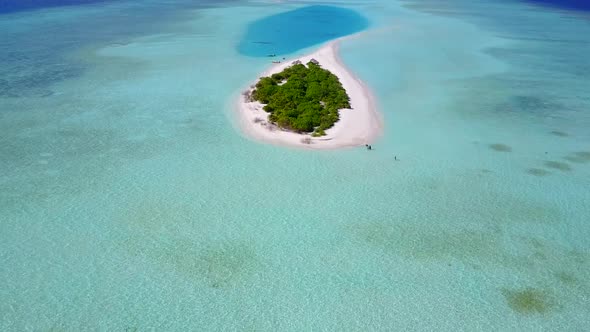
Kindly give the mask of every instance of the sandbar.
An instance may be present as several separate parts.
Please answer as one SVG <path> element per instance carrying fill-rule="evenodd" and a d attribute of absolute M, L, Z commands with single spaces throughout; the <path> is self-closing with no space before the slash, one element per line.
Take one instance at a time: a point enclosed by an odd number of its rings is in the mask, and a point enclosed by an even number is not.
<path fill-rule="evenodd" d="M 337 76 L 350 98 L 351 109 L 339 109 L 339 119 L 332 128 L 327 129 L 325 136 L 313 137 L 309 134 L 304 134 L 283 130 L 268 121 L 268 113 L 262 109 L 264 105 L 257 101 L 249 102 L 241 93 L 237 108 L 240 128 L 246 136 L 257 141 L 277 145 L 310 149 L 336 149 L 348 147 L 363 146 L 372 142 L 381 134 L 383 126 L 381 117 L 376 108 L 376 101 L 371 92 L 363 82 L 346 68 L 338 56 L 339 39 L 327 43 L 311 54 L 287 59 L 273 65 L 258 76 L 265 77 L 280 72 L 291 65 L 296 61 L 306 64 L 312 59 L 318 60 L 320 66 Z M 252 92 L 256 80 L 246 91 Z"/>

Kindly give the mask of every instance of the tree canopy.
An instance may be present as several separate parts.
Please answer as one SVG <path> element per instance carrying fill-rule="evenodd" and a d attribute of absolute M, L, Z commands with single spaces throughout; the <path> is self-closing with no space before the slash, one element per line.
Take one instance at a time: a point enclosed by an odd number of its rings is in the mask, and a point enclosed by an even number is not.
<path fill-rule="evenodd" d="M 311 133 L 315 136 L 325 135 L 324 131 L 334 125 L 339 119 L 339 109 L 350 108 L 349 97 L 339 81 L 338 77 L 310 61 L 306 66 L 302 64 L 295 64 L 278 73 L 274 74 L 269 77 L 262 77 L 256 85 L 252 93 L 252 99 L 266 105 L 262 108 L 270 114 L 269 121 L 284 129 L 302 133 Z"/>

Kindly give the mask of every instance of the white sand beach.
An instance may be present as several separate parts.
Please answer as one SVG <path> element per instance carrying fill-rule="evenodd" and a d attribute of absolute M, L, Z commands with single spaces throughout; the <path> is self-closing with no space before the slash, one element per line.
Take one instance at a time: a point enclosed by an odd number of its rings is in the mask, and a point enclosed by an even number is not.
<path fill-rule="evenodd" d="M 321 67 L 328 70 L 337 76 L 350 98 L 351 109 L 343 109 L 339 111 L 340 119 L 334 126 L 326 131 L 326 135 L 321 137 L 313 137 L 308 134 L 301 134 L 283 130 L 268 122 L 268 113 L 262 109 L 263 105 L 258 102 L 247 102 L 244 96 L 240 95 L 237 109 L 239 114 L 239 124 L 246 136 L 264 142 L 278 145 L 314 149 L 336 149 L 345 147 L 362 146 L 369 144 L 381 134 L 383 126 L 381 117 L 376 109 L 376 103 L 372 94 L 362 81 L 361 81 L 345 67 L 338 57 L 338 39 L 325 45 L 313 53 L 303 56 L 282 60 L 280 64 L 275 64 L 268 70 L 260 74 L 260 78 L 280 72 L 298 60 L 305 64 L 314 59 L 318 61 Z M 255 81 L 248 89 L 252 90 Z"/>

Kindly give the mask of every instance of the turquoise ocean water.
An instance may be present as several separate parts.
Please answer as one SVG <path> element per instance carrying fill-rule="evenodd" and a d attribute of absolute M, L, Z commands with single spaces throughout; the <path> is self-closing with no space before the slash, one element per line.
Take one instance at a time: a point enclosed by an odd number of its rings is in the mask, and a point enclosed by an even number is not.
<path fill-rule="evenodd" d="M 330 40 L 356 33 L 367 28 L 368 24 L 367 19 L 354 10 L 335 6 L 315 5 L 310 5 L 269 16 L 252 22 L 247 26 L 246 31 L 238 45 L 238 51 L 242 54 L 252 56 L 262 56 L 290 54 L 302 49 Z"/>
<path fill-rule="evenodd" d="M 234 103 L 241 90 L 269 65 L 271 59 L 242 51 L 250 27 L 305 6 L 302 2 L 125 1 L 21 11 L 0 15 L 0 132 L 0 331 L 260 330 L 265 331 L 338 330 L 586 331 L 590 315 L 590 131 L 590 19 L 587 13 L 510 0 L 341 1 L 329 3 L 359 19 L 349 32 L 364 28 L 363 33 L 341 43 L 342 60 L 374 91 L 384 120 L 384 133 L 370 152 L 361 148 L 336 151 L 304 151 L 262 144 L 243 137 L 235 124 Z M 318 35 L 309 40 L 296 40 L 286 56 L 308 52 L 330 34 Z M 349 30 L 331 30 L 314 20 L 318 30 L 344 35 Z"/>

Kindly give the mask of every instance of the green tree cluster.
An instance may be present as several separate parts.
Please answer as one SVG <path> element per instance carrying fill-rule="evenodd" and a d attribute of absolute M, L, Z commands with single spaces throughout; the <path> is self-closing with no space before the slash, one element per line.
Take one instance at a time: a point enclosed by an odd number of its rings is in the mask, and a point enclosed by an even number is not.
<path fill-rule="evenodd" d="M 325 135 L 324 131 L 334 125 L 339 119 L 339 109 L 350 108 L 349 97 L 339 81 L 338 77 L 310 61 L 306 66 L 302 64 L 295 64 L 278 73 L 260 79 L 252 93 L 252 98 L 264 104 L 264 110 L 269 113 L 269 121 L 285 129 L 297 132 L 313 133 L 314 137 Z"/>

